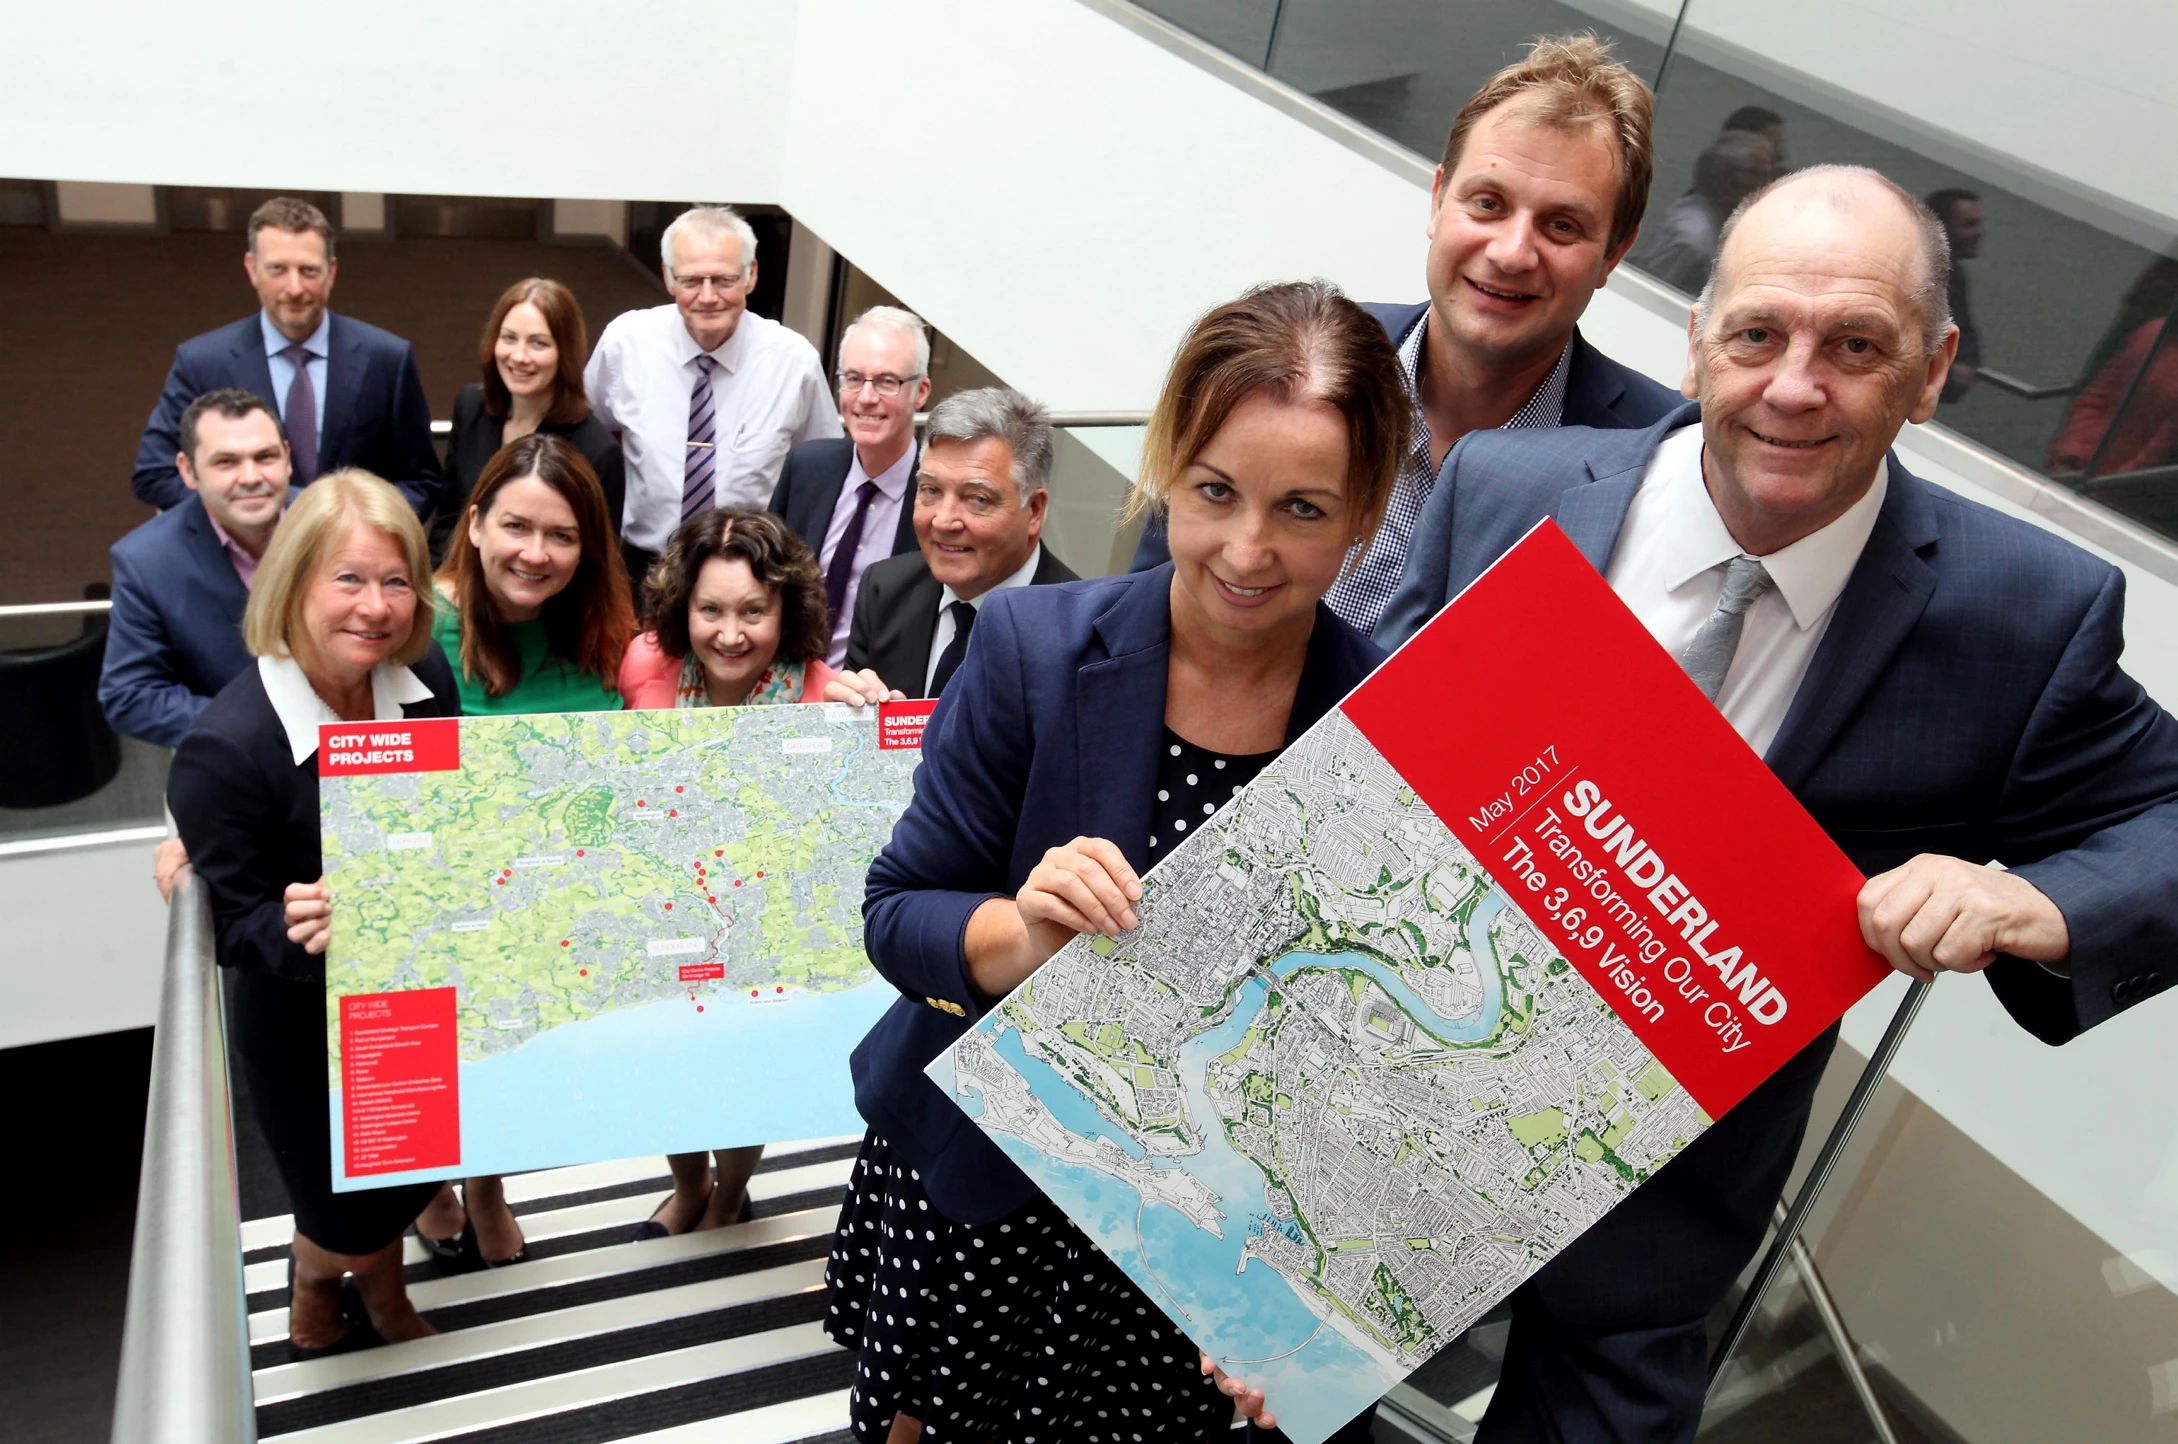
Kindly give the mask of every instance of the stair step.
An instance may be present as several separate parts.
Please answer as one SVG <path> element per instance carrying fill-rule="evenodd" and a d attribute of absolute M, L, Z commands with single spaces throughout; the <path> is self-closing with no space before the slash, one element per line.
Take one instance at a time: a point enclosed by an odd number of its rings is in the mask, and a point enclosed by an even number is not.
<path fill-rule="evenodd" d="M 659 1200 L 649 1192 L 526 1214 L 521 1218 L 525 1240 L 539 1259 L 568 1252 L 552 1245 L 564 1241 L 581 1246 L 582 1235 L 605 1235 L 617 1243 L 650 1215 Z M 748 1185 L 753 1208 L 768 1213 L 803 1195 L 831 1193 L 835 1195 L 844 1190 L 853 1169 L 851 1158 L 760 1172 Z M 245 1288 L 254 1307 L 264 1307 L 268 1296 L 283 1301 L 287 1286 L 287 1260 L 284 1252 L 244 1267 Z M 411 1265 L 436 1263 L 412 1235 L 405 1239 L 404 1262 Z M 597 1247 L 603 1238 L 588 1241 L 587 1247 Z M 662 1181 L 659 1192 L 671 1185 Z"/>
<path fill-rule="evenodd" d="M 261 1421 L 260 1439 L 293 1444 L 412 1444 L 459 1439 L 465 1444 L 499 1444 L 500 1440 L 547 1444 L 624 1438 L 646 1425 L 654 1429 L 706 1420 L 724 1426 L 729 1416 L 841 1388 L 852 1370 L 854 1357 L 834 1345 L 814 1320 L 747 1335 L 653 1353 L 285 1432 L 273 1421 Z M 719 1437 L 741 1438 L 729 1430 Z"/>
<path fill-rule="evenodd" d="M 851 1444 L 848 1390 L 839 1390 L 823 1395 L 675 1426 L 623 1439 L 622 1444 L 835 1444 Z"/>
<path fill-rule="evenodd" d="M 692 1272 L 712 1277 L 763 1265 L 762 1256 L 787 1251 L 828 1251 L 839 1209 L 829 1206 L 771 1216 L 724 1228 L 639 1243 L 620 1243 L 496 1269 L 417 1280 L 408 1285 L 411 1302 L 444 1332 L 468 1327 L 492 1306 L 528 1313 L 562 1307 L 566 1301 L 594 1302 L 599 1286 L 610 1286 L 616 1295 L 667 1283 L 667 1276 Z M 250 1339 L 255 1354 L 286 1347 L 287 1309 L 283 1304 L 249 1315 Z M 287 1360 L 282 1358 L 256 1360 L 259 1366 Z M 673 1283 L 693 1281 L 675 1276 Z"/>
<path fill-rule="evenodd" d="M 391 1403 L 416 1403 L 559 1372 L 546 1365 L 564 1355 L 583 1354 L 587 1363 L 604 1362 L 599 1350 L 625 1359 L 653 1351 L 641 1342 L 673 1322 L 715 1338 L 744 1336 L 758 1329 L 742 1325 L 753 1319 L 774 1327 L 822 1314 L 825 1263 L 811 1260 L 787 1268 L 681 1286 L 519 1318 L 399 1344 L 259 1370 L 253 1378 L 260 1421 L 303 1417 L 323 1421 L 367 1413 Z"/>
<path fill-rule="evenodd" d="M 508 1175 L 504 1186 L 509 1203 L 518 1216 L 530 1212 L 536 1205 L 558 1198 L 577 1203 L 599 1200 L 579 1195 L 613 1196 L 630 1191 L 670 1190 L 671 1178 L 660 1155 L 642 1157 Z M 860 1137 L 844 1137 L 767 1145 L 767 1152 L 758 1165 L 756 1179 L 777 1172 L 854 1157 Z M 292 1214 L 280 1214 L 241 1223 L 241 1244 L 245 1257 L 286 1250 L 294 1231 Z M 430 1257 L 413 1237 L 407 1241 L 412 1263 Z M 767 1195 L 752 1179 L 751 1196 L 759 1199 Z"/>

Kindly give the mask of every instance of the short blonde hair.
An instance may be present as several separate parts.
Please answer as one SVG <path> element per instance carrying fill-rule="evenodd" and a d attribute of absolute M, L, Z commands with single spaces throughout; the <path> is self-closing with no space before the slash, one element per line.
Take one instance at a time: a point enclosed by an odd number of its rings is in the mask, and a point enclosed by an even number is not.
<path fill-rule="evenodd" d="M 360 468 L 345 468 L 326 474 L 305 488 L 283 516 L 260 563 L 242 623 L 244 645 L 253 656 L 292 657 L 292 637 L 299 624 L 303 601 L 327 555 L 344 541 L 356 526 L 367 526 L 394 541 L 404 555 L 417 601 L 410 633 L 390 656 L 404 665 L 416 661 L 433 645 L 429 553 L 425 533 L 407 499 L 389 483 Z"/>
<path fill-rule="evenodd" d="M 1374 537 L 1413 433 L 1413 410 L 1398 352 L 1382 325 L 1327 281 L 1261 284 L 1199 318 L 1182 342 L 1146 429 L 1140 476 L 1128 498 L 1122 520 L 1167 512 L 1172 488 L 1243 401 L 1260 391 L 1285 404 L 1320 402 L 1338 411 L 1348 429 L 1349 455 L 1345 487 L 1363 544 Z"/>

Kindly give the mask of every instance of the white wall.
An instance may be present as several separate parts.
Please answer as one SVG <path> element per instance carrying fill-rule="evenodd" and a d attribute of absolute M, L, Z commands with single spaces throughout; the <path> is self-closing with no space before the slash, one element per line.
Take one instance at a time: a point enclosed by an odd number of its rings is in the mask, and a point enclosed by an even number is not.
<path fill-rule="evenodd" d="M 28 856 L 0 856 L 0 956 L 0 1048 L 153 1025 L 156 1017 L 164 954 L 165 910 L 151 881 L 153 841 L 141 840 Z"/>

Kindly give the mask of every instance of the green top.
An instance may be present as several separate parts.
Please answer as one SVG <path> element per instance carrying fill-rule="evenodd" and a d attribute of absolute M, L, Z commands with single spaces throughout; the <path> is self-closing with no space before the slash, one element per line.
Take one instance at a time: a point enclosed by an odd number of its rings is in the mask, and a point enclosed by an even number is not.
<path fill-rule="evenodd" d="M 522 678 L 511 691 L 495 698 L 487 695 L 483 679 L 466 676 L 461 665 L 459 612 L 442 591 L 436 598 L 433 633 L 445 653 L 458 685 L 462 714 L 475 716 L 622 710 L 624 703 L 611 680 L 576 671 L 559 659 L 547 657 L 547 633 L 542 618 L 509 625 L 508 630 L 517 648 Z"/>

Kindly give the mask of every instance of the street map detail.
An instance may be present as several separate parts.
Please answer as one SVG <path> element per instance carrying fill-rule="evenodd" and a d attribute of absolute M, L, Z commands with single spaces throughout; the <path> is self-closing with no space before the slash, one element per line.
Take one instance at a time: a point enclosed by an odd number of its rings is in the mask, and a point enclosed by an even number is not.
<path fill-rule="evenodd" d="M 1072 943 L 933 1066 L 932 1074 L 1192 1337 L 1264 1390 L 1295 1439 L 1325 1436 L 1430 1356 L 1708 1126 L 1702 1111 L 1345 716 L 1332 712 L 1147 878 L 1136 932 Z"/>
<path fill-rule="evenodd" d="M 325 873 L 337 920 L 326 968 L 336 1187 L 517 1170 L 636 1155 L 858 1132 L 846 1055 L 892 998 L 862 953 L 863 876 L 907 801 L 918 749 L 881 743 L 878 716 L 842 706 L 781 706 L 483 718 L 325 729 L 320 797 Z"/>
<path fill-rule="evenodd" d="M 931 1064 L 928 1075 L 1203 1349 L 1256 1388 L 1296 1444 L 1318 1444 L 1468 1327 L 1648 1179 L 1889 973 L 1857 931 L 1860 875 L 1553 523 L 1543 522 L 1148 873 L 1135 931 L 1074 939 Z"/>

